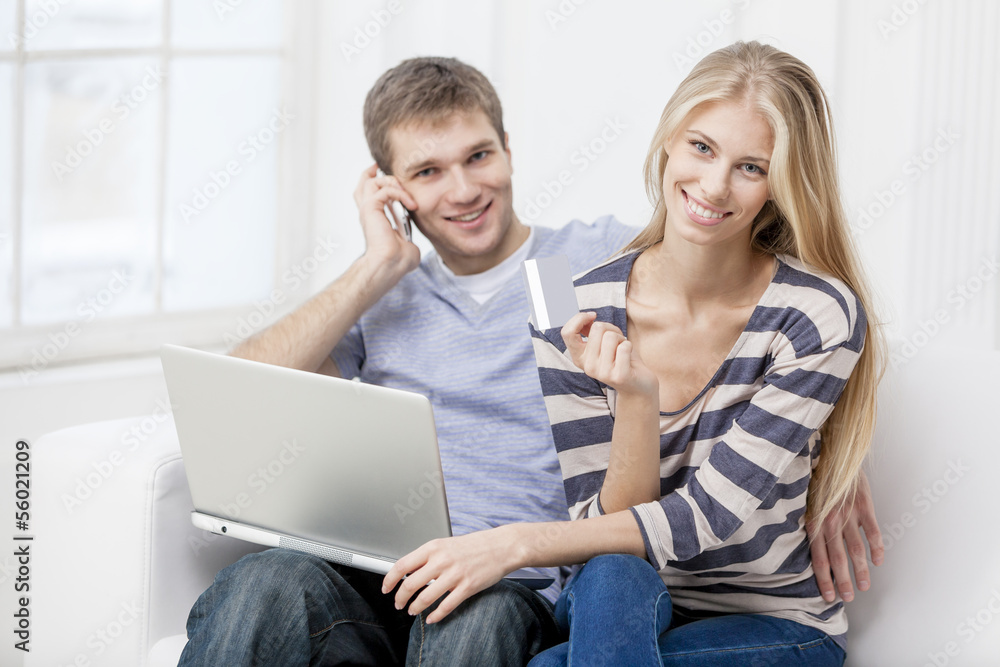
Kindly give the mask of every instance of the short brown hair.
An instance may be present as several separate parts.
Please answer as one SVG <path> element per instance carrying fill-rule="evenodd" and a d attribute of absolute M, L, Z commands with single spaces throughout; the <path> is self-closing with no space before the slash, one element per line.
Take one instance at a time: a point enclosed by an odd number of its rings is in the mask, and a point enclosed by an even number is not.
<path fill-rule="evenodd" d="M 392 152 L 389 137 L 390 130 L 408 123 L 425 121 L 438 122 L 457 112 L 483 111 L 498 134 L 501 144 L 505 147 L 501 104 L 494 87 L 480 71 L 454 58 L 432 57 L 421 57 L 406 60 L 383 74 L 367 94 L 363 111 L 364 132 L 372 155 L 379 167 L 386 173 L 391 173 Z"/>

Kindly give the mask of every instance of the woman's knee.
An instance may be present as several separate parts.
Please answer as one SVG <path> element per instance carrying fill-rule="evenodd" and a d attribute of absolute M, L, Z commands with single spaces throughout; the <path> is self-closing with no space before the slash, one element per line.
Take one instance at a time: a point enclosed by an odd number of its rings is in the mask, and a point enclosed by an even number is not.
<path fill-rule="evenodd" d="M 612 581 L 619 585 L 623 582 L 634 582 L 638 584 L 644 582 L 655 588 L 662 586 L 662 581 L 658 574 L 648 562 L 635 556 L 624 554 L 609 554 L 598 556 L 588 561 L 577 575 L 575 580 L 586 581 Z"/>
<path fill-rule="evenodd" d="M 647 570 L 655 574 L 655 570 L 653 570 L 651 565 L 644 559 L 628 554 L 605 554 L 594 557 L 585 564 L 584 569 L 588 569 L 593 571 L 610 572 L 614 573 L 619 572 L 629 574 L 643 573 Z"/>
<path fill-rule="evenodd" d="M 574 608 L 580 605 L 613 608 L 643 608 L 649 606 L 661 613 L 669 613 L 669 595 L 659 575 L 647 561 L 630 555 L 603 555 L 591 559 L 581 570 L 567 588 L 565 597 L 573 598 L 571 603 Z M 567 615 L 570 601 L 561 599 L 556 611 L 557 618 L 564 624 L 563 616 Z"/>
<path fill-rule="evenodd" d="M 564 629 L 569 631 L 570 653 L 586 655 L 595 664 L 656 664 L 656 637 L 668 627 L 672 609 L 669 593 L 658 574 L 648 562 L 633 556 L 623 555 L 608 555 L 594 558 L 585 565 L 561 597 L 556 607 L 556 615 Z M 617 660 L 620 655 L 633 656 L 622 662 Z"/>

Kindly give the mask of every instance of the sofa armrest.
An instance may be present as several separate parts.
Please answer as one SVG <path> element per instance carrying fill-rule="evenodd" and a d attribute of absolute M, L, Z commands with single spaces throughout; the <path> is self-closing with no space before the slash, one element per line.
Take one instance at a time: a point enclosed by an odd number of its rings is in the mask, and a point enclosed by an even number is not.
<path fill-rule="evenodd" d="M 247 553 L 260 549 L 255 545 L 216 536 L 194 528 L 190 522 L 191 502 L 172 419 L 162 412 L 151 416 L 89 424 L 50 433 L 32 444 L 33 488 L 32 499 L 32 609 L 34 629 L 26 665 L 145 665 L 150 647 L 165 636 L 184 634 L 187 614 L 198 595 L 209 586 L 217 571 Z"/>

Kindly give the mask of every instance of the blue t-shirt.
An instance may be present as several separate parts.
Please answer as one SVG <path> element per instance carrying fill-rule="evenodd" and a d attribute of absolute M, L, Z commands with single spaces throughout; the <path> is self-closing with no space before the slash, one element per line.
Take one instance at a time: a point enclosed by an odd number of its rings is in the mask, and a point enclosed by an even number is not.
<path fill-rule="evenodd" d="M 481 305 L 454 284 L 431 254 L 362 316 L 331 354 L 343 377 L 360 377 L 361 381 L 421 393 L 432 401 L 453 533 L 458 535 L 510 523 L 569 520 L 564 489 L 540 386 L 527 323 L 530 309 L 519 272 L 498 293 Z M 613 256 L 639 231 L 608 216 L 588 225 L 576 220 L 559 229 L 535 228 L 529 258 L 567 254 L 573 273 L 581 272 Z M 540 569 L 558 582 L 542 593 L 553 601 L 560 591 L 558 568 Z"/>

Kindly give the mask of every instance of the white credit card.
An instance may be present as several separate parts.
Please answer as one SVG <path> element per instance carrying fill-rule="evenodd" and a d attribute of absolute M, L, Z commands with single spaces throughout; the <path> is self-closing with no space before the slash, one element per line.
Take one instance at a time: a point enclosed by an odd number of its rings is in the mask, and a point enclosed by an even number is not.
<path fill-rule="evenodd" d="M 573 282 L 568 257 L 564 255 L 557 255 L 552 257 L 525 260 L 521 267 L 531 309 L 531 321 L 537 330 L 544 331 L 553 328 L 561 328 L 571 318 L 580 311 Z"/>

